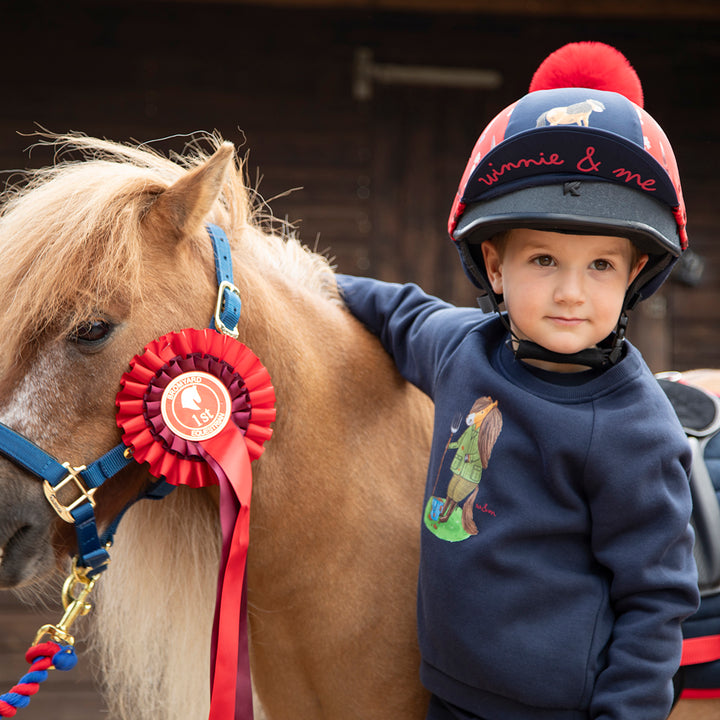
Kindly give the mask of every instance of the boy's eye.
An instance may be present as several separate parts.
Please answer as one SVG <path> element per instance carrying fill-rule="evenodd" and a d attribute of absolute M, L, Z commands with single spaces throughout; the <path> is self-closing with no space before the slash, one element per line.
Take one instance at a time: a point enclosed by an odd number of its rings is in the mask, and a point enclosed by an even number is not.
<path fill-rule="evenodd" d="M 552 257 L 547 255 L 540 255 L 533 258 L 534 263 L 542 267 L 549 267 L 553 265 L 554 261 Z"/>
<path fill-rule="evenodd" d="M 593 269 L 600 271 L 605 271 L 612 268 L 612 266 L 610 262 L 606 260 L 602 259 L 597 259 L 592 264 Z"/>

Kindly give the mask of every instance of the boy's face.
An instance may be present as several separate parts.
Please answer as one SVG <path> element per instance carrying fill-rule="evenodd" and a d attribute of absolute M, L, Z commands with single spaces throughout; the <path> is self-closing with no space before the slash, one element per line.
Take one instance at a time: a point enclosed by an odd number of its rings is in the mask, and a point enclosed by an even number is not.
<path fill-rule="evenodd" d="M 507 234 L 502 254 L 491 241 L 484 242 L 482 248 L 489 279 L 494 292 L 503 294 L 512 329 L 518 338 L 530 340 L 551 351 L 568 354 L 592 347 L 609 335 L 617 325 L 628 286 L 647 262 L 647 255 L 643 255 L 633 266 L 634 253 L 630 241 L 625 238 L 606 236 L 573 235 L 529 229 L 514 229 Z M 558 371 L 564 369 L 556 364 L 537 362 L 539 366 Z"/>

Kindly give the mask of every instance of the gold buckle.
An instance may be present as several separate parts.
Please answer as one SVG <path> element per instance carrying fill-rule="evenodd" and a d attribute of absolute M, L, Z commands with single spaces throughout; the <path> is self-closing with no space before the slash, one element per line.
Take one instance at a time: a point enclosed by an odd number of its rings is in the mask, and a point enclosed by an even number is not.
<path fill-rule="evenodd" d="M 224 292 L 226 289 L 238 296 L 240 299 L 240 293 L 237 287 L 231 282 L 225 280 L 220 283 L 218 293 L 217 301 L 214 315 L 215 327 L 218 332 L 228 335 L 234 339 L 238 339 L 239 333 L 237 326 L 230 328 L 225 325 L 221 319 L 220 315 L 224 308 Z"/>
<path fill-rule="evenodd" d="M 80 505 L 85 502 L 89 502 L 94 509 L 95 503 L 93 496 L 97 488 L 88 489 L 79 474 L 87 468 L 84 466 L 72 467 L 66 462 L 61 464 L 68 470 L 68 475 L 54 487 L 46 480 L 43 485 L 45 496 L 58 515 L 65 521 L 71 524 L 75 522 L 71 512 Z M 58 492 L 69 483 L 73 482 L 81 495 L 69 505 L 64 504 L 58 497 Z"/>

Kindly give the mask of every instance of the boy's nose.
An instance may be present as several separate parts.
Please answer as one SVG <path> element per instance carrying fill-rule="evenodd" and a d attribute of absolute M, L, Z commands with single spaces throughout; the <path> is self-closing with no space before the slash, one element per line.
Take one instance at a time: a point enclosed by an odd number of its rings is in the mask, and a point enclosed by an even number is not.
<path fill-rule="evenodd" d="M 558 281 L 555 289 L 554 298 L 556 302 L 570 304 L 575 304 L 583 302 L 584 298 L 584 293 L 583 272 L 571 270 L 567 270 L 564 272 L 560 273 L 557 279 Z"/>

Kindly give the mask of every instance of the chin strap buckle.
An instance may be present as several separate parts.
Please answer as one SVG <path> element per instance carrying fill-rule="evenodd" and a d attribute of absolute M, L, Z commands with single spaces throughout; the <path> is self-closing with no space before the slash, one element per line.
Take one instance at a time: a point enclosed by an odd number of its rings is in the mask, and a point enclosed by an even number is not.
<path fill-rule="evenodd" d="M 608 355 L 608 361 L 610 365 L 614 365 L 621 357 L 628 323 L 628 316 L 624 311 L 620 317 L 615 333 L 612 346 Z"/>

